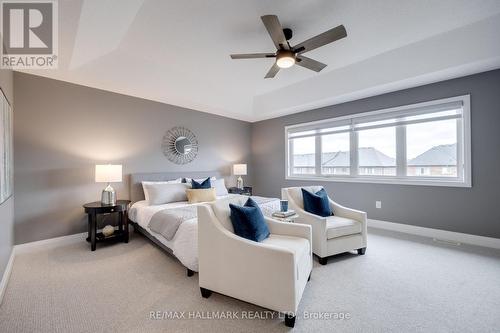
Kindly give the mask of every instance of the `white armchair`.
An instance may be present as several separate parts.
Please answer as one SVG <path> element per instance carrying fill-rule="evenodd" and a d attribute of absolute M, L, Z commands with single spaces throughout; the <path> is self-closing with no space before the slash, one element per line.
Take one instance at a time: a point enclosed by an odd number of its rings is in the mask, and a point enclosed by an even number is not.
<path fill-rule="evenodd" d="M 270 231 L 270 236 L 262 242 L 254 242 L 235 235 L 230 218 L 229 202 L 242 205 L 247 198 L 232 198 L 198 206 L 199 286 L 203 297 L 208 298 L 213 291 L 270 309 L 285 314 L 285 324 L 290 327 L 294 326 L 296 312 L 307 282 L 310 278 L 312 266 L 311 226 L 281 222 L 265 217 Z"/>
<path fill-rule="evenodd" d="M 282 189 L 282 198 L 289 201 L 289 208 L 295 210 L 299 216 L 295 222 L 306 224 L 312 226 L 312 237 L 313 253 L 318 256 L 320 264 L 325 265 L 329 256 L 349 251 L 356 250 L 361 255 L 365 254 L 367 243 L 367 214 L 364 212 L 348 208 L 338 204 L 329 198 L 330 206 L 334 213 L 334 216 L 323 217 L 306 212 L 303 205 L 302 188 L 314 193 L 323 188 L 322 186 L 310 186 L 306 187 L 291 187 Z"/>

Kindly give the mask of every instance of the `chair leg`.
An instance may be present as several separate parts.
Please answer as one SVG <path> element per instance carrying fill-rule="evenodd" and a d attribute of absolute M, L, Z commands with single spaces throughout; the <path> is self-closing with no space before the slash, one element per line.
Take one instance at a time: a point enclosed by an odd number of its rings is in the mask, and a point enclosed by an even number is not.
<path fill-rule="evenodd" d="M 358 249 L 357 250 L 358 255 L 364 255 L 366 251 L 366 247 Z"/>
<path fill-rule="evenodd" d="M 326 265 L 327 263 L 327 257 L 321 258 L 323 257 L 318 257 L 318 260 L 321 265 Z"/>
<path fill-rule="evenodd" d="M 200 287 L 201 294 L 203 298 L 209 298 L 211 296 L 212 292 L 213 291 Z"/>
<path fill-rule="evenodd" d="M 285 314 L 285 325 L 288 327 L 293 328 L 295 324 L 296 316 L 292 316 L 292 315 Z"/>
<path fill-rule="evenodd" d="M 190 277 L 194 275 L 194 271 L 193 271 L 189 269 L 187 269 L 187 276 Z"/>

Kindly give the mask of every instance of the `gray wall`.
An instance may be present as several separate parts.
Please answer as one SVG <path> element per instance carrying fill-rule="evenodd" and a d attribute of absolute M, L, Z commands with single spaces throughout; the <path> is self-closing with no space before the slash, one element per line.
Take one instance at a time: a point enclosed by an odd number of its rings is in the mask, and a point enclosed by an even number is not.
<path fill-rule="evenodd" d="M 12 249 L 14 237 L 13 234 L 14 212 L 14 197 L 12 196 L 0 205 L 0 280 L 3 275 L 4 271 L 9 259 Z M 0 70 L 0 86 L 12 106 L 13 104 L 13 72 L 9 70 Z"/>
<path fill-rule="evenodd" d="M 291 181 L 285 180 L 285 149 L 284 126 L 311 121 L 363 112 L 465 94 L 471 94 L 472 156 L 473 188 L 461 188 L 332 182 L 320 182 L 338 202 L 359 209 L 367 211 L 369 218 L 485 236 L 500 238 L 500 158 L 500 69 L 479 74 L 382 95 L 296 114 L 255 123 L 252 127 L 252 158 L 255 175 L 253 184 L 256 193 L 269 196 L 280 196 L 280 187 L 297 186 L 315 182 Z M 382 209 L 375 209 L 375 200 L 382 200 Z"/>
<path fill-rule="evenodd" d="M 124 175 L 136 172 L 201 171 L 219 170 L 226 175 L 230 175 L 230 166 L 236 162 L 249 162 L 251 125 L 247 123 L 178 107 L 16 72 L 14 78 L 16 104 L 15 117 L 15 240 L 16 244 L 82 232 L 86 231 L 86 222 L 81 205 L 87 202 L 100 200 L 100 193 L 105 184 L 94 184 L 94 165 L 101 163 L 123 163 Z M 161 140 L 165 131 L 174 126 L 184 126 L 191 129 L 197 136 L 200 144 L 198 157 L 192 163 L 182 166 L 171 164 L 161 152 Z M 129 198 L 128 180 L 125 176 L 125 183 L 114 185 L 119 198 Z"/>

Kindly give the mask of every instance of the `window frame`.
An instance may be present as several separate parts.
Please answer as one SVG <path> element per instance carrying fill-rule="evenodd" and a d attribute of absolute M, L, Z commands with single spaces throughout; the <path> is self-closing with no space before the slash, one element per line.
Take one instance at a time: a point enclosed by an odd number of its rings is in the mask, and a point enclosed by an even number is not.
<path fill-rule="evenodd" d="M 406 105 L 332 118 L 316 121 L 285 126 L 284 130 L 285 138 L 285 180 L 346 182 L 411 185 L 458 187 L 472 187 L 471 140 L 470 95 L 462 95 L 453 97 Z M 361 118 L 370 119 L 382 119 L 394 115 L 432 112 L 445 104 L 462 103 L 462 116 L 457 119 L 457 177 L 413 176 L 407 176 L 406 145 L 406 124 L 396 125 L 396 176 L 386 176 L 358 175 L 358 131 L 354 129 L 354 124 L 350 130 L 350 175 L 321 175 L 321 135 L 316 135 L 315 159 L 316 175 L 289 174 L 293 164 L 293 156 L 290 151 L 289 132 L 305 131 L 315 127 L 320 128 L 344 124 L 349 121 L 353 124 Z"/>

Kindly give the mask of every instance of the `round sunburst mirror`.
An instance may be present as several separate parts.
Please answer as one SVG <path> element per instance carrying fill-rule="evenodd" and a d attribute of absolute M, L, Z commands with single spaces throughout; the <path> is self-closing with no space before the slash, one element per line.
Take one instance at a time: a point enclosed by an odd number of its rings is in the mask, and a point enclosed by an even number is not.
<path fill-rule="evenodd" d="M 189 129 L 182 127 L 174 127 L 167 131 L 164 136 L 162 142 L 162 149 L 164 154 L 168 159 L 170 161 L 176 164 L 188 164 L 196 158 L 198 151 L 198 142 L 196 137 Z"/>

